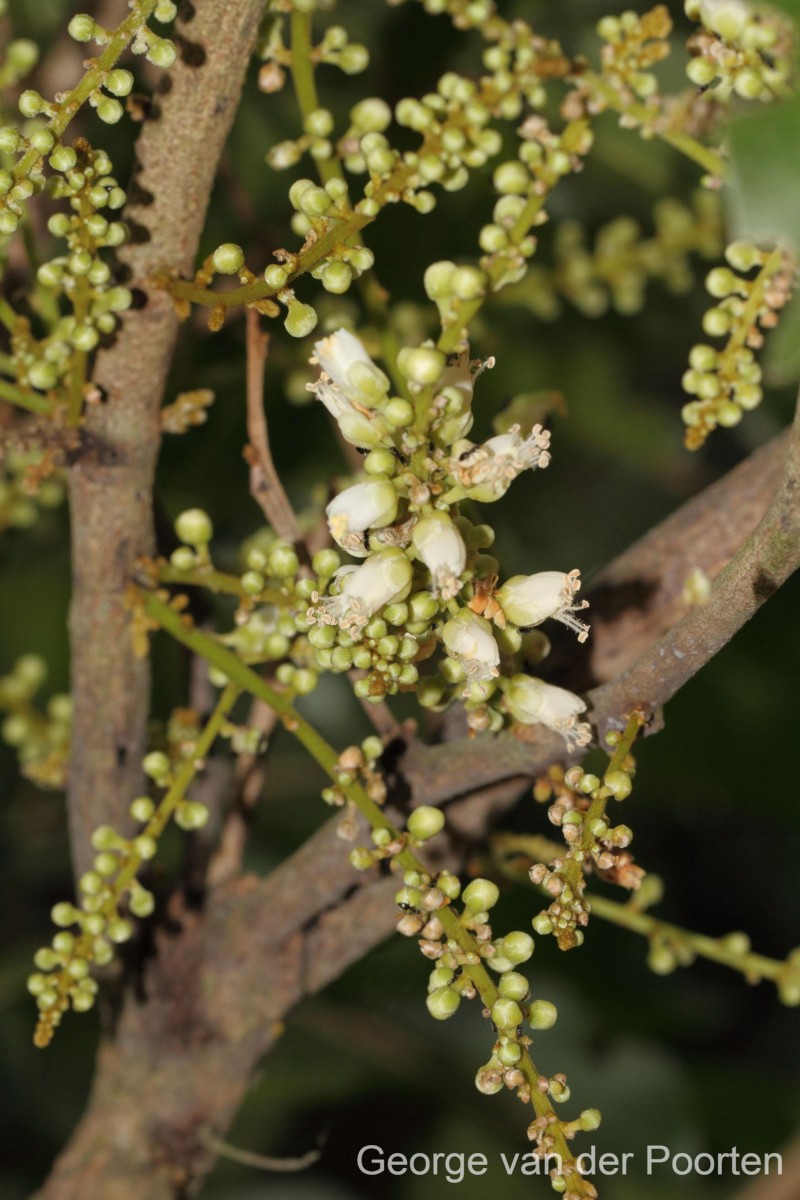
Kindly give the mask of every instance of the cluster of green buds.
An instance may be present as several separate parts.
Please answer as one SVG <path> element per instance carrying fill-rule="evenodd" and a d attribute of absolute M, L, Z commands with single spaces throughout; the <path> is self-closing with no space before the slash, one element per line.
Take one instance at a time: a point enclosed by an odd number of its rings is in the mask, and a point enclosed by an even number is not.
<path fill-rule="evenodd" d="M 139 2 L 132 4 L 134 11 L 116 30 L 103 29 L 89 14 L 77 14 L 70 20 L 69 33 L 78 42 L 94 41 L 107 48 L 103 55 L 87 64 L 86 74 L 80 84 L 50 101 L 33 89 L 23 91 L 19 99 L 19 112 L 25 123 L 24 131 L 11 124 L 0 127 L 0 152 L 11 160 L 0 172 L 0 234 L 8 236 L 15 232 L 24 213 L 25 203 L 45 186 L 45 159 L 55 171 L 69 171 L 69 156 L 74 153 L 63 142 L 63 134 L 81 105 L 88 101 L 100 119 L 109 124 L 119 121 L 124 111 L 120 100 L 130 94 L 134 79 L 129 71 L 116 67 L 116 60 L 129 43 L 134 53 L 142 53 L 157 66 L 170 67 L 178 54 L 173 43 L 154 34 L 147 24 L 149 13 Z M 153 14 L 160 21 L 172 20 L 177 13 L 173 0 L 159 0 Z"/>
<path fill-rule="evenodd" d="M 177 50 L 173 41 L 155 34 L 144 21 L 137 29 L 131 41 L 131 51 L 135 54 L 144 56 L 156 67 L 167 69 L 173 65 L 177 57 Z M 94 41 L 100 45 L 106 45 L 112 40 L 113 32 L 102 27 L 88 14 L 76 14 L 71 20 L 67 30 L 76 41 L 83 43 Z M 171 0 L 158 0 L 153 13 L 154 18 L 161 23 L 168 23 L 174 20 L 177 14 L 177 5 Z M 98 116 L 110 123 L 115 123 L 119 118 L 110 111 L 108 116 L 103 116 L 99 110 L 105 98 L 98 89 L 90 94 L 90 103 L 98 109 Z M 112 96 L 127 95 L 131 89 L 116 91 L 113 81 L 110 87 L 107 76 L 99 85 Z"/>
<path fill-rule="evenodd" d="M 19 321 L 12 337 L 12 350 L 18 373 L 18 381 L 44 393 L 57 388 L 72 368 L 75 354 L 92 352 L 102 336 L 114 332 L 119 314 L 131 307 L 132 294 L 129 288 L 115 283 L 103 252 L 120 246 L 126 238 L 126 226 L 112 217 L 124 205 L 126 196 L 111 173 L 112 165 L 104 151 L 94 151 L 80 138 L 74 147 L 63 147 L 49 159 L 57 172 L 48 186 L 53 198 L 67 200 L 69 211 L 56 212 L 47 223 L 52 236 L 66 240 L 66 252 L 42 263 L 37 272 L 39 286 L 66 300 L 72 311 L 58 318 L 45 338 L 35 339 L 27 322 Z"/>
<path fill-rule="evenodd" d="M 101 967 L 111 962 L 115 946 L 129 941 L 135 932 L 132 918 L 145 918 L 155 910 L 155 895 L 137 878 L 140 871 L 157 853 L 159 839 L 170 819 L 187 832 L 204 827 L 209 815 L 206 805 L 186 797 L 187 788 L 203 764 L 202 756 L 216 732 L 231 733 L 231 729 L 212 720 L 201 735 L 196 722 L 188 713 L 178 713 L 170 724 L 169 753 L 157 749 L 144 756 L 143 770 L 157 788 L 166 789 L 158 802 L 145 794 L 132 800 L 128 814 L 140 830 L 126 837 L 107 825 L 99 826 L 93 835 L 94 862 L 78 881 L 79 903 L 59 902 L 52 908 L 52 919 L 58 929 L 49 946 L 41 948 L 34 957 L 35 973 L 28 978 L 28 989 L 36 999 L 40 1015 L 33 1042 L 40 1047 L 48 1045 L 63 1016 L 70 1008 L 81 1013 L 92 1007 L 98 987 L 90 972 L 93 966 Z"/>
<path fill-rule="evenodd" d="M 656 96 L 659 85 L 652 68 L 669 55 L 671 47 L 669 40 L 673 22 L 665 5 L 657 5 L 643 15 L 629 9 L 618 16 L 608 16 L 601 19 L 597 26 L 598 35 L 606 42 L 601 52 L 601 61 L 603 76 L 624 100 L 636 98 L 647 101 Z"/>
<path fill-rule="evenodd" d="M 703 89 L 712 89 L 715 98 L 726 101 L 733 95 L 749 100 L 769 101 L 788 94 L 795 61 L 794 32 L 791 20 L 777 9 L 767 5 L 752 5 L 746 0 L 685 0 L 685 12 L 702 26 L 689 39 L 688 48 L 692 56 L 686 70 L 691 82 Z"/>
<path fill-rule="evenodd" d="M 649 281 L 660 281 L 674 294 L 683 294 L 693 285 L 692 255 L 706 259 L 717 259 L 722 251 L 721 213 L 718 194 L 705 189 L 696 191 L 691 207 L 674 198 L 662 198 L 654 207 L 654 233 L 644 238 L 640 225 L 633 218 L 621 216 L 598 229 L 591 246 L 584 226 L 576 221 L 563 221 L 555 228 L 553 242 L 553 265 L 533 264 L 521 283 L 504 294 L 503 303 L 525 305 L 541 319 L 552 320 L 560 315 L 563 297 L 589 318 L 601 317 L 611 308 L 625 316 L 641 310 Z"/>
<path fill-rule="evenodd" d="M 490 1095 L 507 1089 L 528 1105 L 533 1103 L 539 1115 L 527 1129 L 540 1154 L 551 1152 L 557 1140 L 561 1149 L 578 1131 L 598 1128 L 601 1114 L 589 1109 L 573 1122 L 560 1121 L 551 1105 L 569 1101 L 570 1092 L 565 1075 L 540 1076 L 527 1053 L 536 1033 L 552 1029 L 558 1018 L 556 1006 L 544 998 L 532 998 L 530 984 L 520 968 L 531 959 L 535 948 L 533 936 L 518 929 L 496 937 L 489 920 L 501 894 L 491 879 L 475 877 L 463 889 L 460 880 L 448 870 L 430 871 L 416 852 L 443 831 L 446 821 L 440 809 L 425 804 L 413 809 L 402 832 L 390 827 L 373 827 L 371 847 L 361 846 L 351 851 L 350 860 L 355 869 L 366 870 L 384 860 L 403 881 L 394 898 L 398 907 L 397 931 L 405 937 L 416 938 L 422 954 L 433 964 L 428 983 L 426 1004 L 431 1017 L 446 1021 L 458 1011 L 463 1000 L 481 999 L 483 1017 L 491 1023 L 494 1039 L 490 1057 L 476 1072 L 475 1085 L 482 1094 Z M 561 1171 L 551 1177 L 555 1190 L 572 1196 L 568 1186 L 575 1165 L 564 1160 Z M 577 1195 L 590 1196 L 595 1193 L 584 1190 Z M 542 1114 L 543 1097 L 548 1101 Z"/>
<path fill-rule="evenodd" d="M 543 799 L 553 791 L 555 798 L 547 813 L 551 822 L 561 829 L 568 851 L 548 864 L 534 863 L 529 872 L 531 880 L 553 897 L 551 904 L 533 919 L 533 930 L 540 935 L 554 935 L 562 951 L 583 944 L 583 929 L 588 925 L 591 908 L 585 895 L 586 871 L 594 870 L 607 881 L 634 890 L 641 886 L 645 874 L 634 862 L 628 850 L 633 834 L 627 825 L 612 826 L 607 816 L 606 807 L 608 799 L 623 800 L 631 793 L 635 766 L 629 754 L 620 766 L 611 766 L 602 779 L 579 766 L 571 767 L 563 775 L 557 770 L 538 782 L 537 799 Z M 619 735 L 611 731 L 605 739 L 610 747 L 619 743 Z"/>
<path fill-rule="evenodd" d="M 4 714 L 0 732 L 3 741 L 14 749 L 18 757 L 21 773 L 42 788 L 60 789 L 65 785 L 71 723 L 71 700 L 68 694 L 51 695 L 43 711 L 36 707 L 32 701 L 46 679 L 47 669 L 45 661 L 36 654 L 25 654 L 15 662 L 10 672 L 0 678 L 0 712 Z"/>
<path fill-rule="evenodd" d="M 737 241 L 728 246 L 725 255 L 730 266 L 714 268 L 706 278 L 706 287 L 717 303 L 703 317 L 703 330 L 709 336 L 726 338 L 725 346 L 718 350 L 704 343 L 693 346 L 689 356 L 689 368 L 683 375 L 683 388 L 694 398 L 683 407 L 682 416 L 687 427 L 686 444 L 689 449 L 698 449 L 716 426 L 731 427 L 739 423 L 744 412 L 757 407 L 762 400 L 761 371 L 753 353 L 763 345 L 763 331 L 774 327 L 791 294 L 795 267 L 793 256 L 783 249 L 763 250 L 748 241 Z"/>
<path fill-rule="evenodd" d="M 58 508 L 64 500 L 65 490 L 63 478 L 59 473 L 42 474 L 42 468 L 46 465 L 40 452 L 9 449 L 3 456 L 0 466 L 0 532 L 9 529 L 28 529 L 36 523 L 42 510 Z M 10 369 L 14 364 L 9 360 Z"/>
<path fill-rule="evenodd" d="M 571 121 L 559 134 L 553 131 L 543 116 L 532 112 L 519 127 L 520 142 L 517 159 L 500 163 L 493 173 L 493 182 L 499 196 L 494 208 L 492 222 L 480 229 L 479 242 L 484 254 L 480 264 L 491 280 L 494 290 L 522 279 L 528 269 L 528 261 L 536 247 L 536 239 L 528 233 L 529 227 L 546 223 L 544 201 L 560 179 L 582 169 L 582 160 L 592 146 L 593 135 L 587 120 Z"/>
<path fill-rule="evenodd" d="M 586 745 L 590 728 L 578 719 L 586 705 L 573 695 L 520 671 L 524 632 L 551 618 L 563 622 L 584 641 L 588 629 L 575 614 L 585 605 L 575 599 L 580 585 L 579 572 L 546 571 L 510 578 L 498 588 L 499 562 L 484 552 L 494 541 L 491 528 L 473 523 L 458 512 L 458 500 L 495 501 L 523 470 L 548 466 L 550 435 L 537 424 L 524 438 L 516 426 L 478 446 L 468 440 L 474 382 L 484 364 L 470 362 L 465 352 L 450 359 L 430 344 L 402 349 L 397 362 L 410 398 L 391 394 L 390 379 L 376 366 L 359 338 L 342 328 L 314 346 L 321 375 L 310 387 L 334 418 L 344 439 L 364 452 L 364 478 L 337 494 L 326 509 L 332 540 L 362 563 L 338 567 L 324 588 L 314 588 L 306 616 L 320 669 L 364 671 L 355 688 L 360 697 L 375 703 L 401 690 L 415 690 L 422 706 L 440 709 L 459 696 L 465 700 L 472 729 L 499 729 L 508 718 L 527 724 L 541 723 L 560 733 L 570 745 Z M 448 263 L 431 268 L 425 278 L 429 291 L 439 295 L 439 285 L 431 287 L 431 275 L 476 274 L 474 268 L 457 268 Z"/>

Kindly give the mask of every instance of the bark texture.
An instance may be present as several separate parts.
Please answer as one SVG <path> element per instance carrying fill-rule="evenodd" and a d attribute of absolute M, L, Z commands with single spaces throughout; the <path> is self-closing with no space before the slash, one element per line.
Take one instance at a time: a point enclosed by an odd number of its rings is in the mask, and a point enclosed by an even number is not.
<path fill-rule="evenodd" d="M 99 823 L 123 824 L 129 802 L 140 790 L 149 696 L 149 664 L 133 655 L 125 593 L 137 558 L 153 552 L 152 486 L 160 439 L 159 410 L 178 331 L 178 319 L 169 296 L 151 286 L 156 274 L 170 269 L 185 274 L 192 271 L 217 164 L 235 112 L 264 0 L 195 0 L 175 29 L 182 58 L 167 75 L 137 143 L 138 168 L 125 213 L 133 234 L 122 255 L 143 305 L 128 312 L 113 346 L 98 355 L 94 377 L 106 400 L 88 413 L 85 450 L 72 467 L 70 485 L 72 531 L 73 595 L 70 617 L 74 718 L 69 787 L 70 834 L 75 868 L 85 870 L 91 857 L 90 834 Z"/>

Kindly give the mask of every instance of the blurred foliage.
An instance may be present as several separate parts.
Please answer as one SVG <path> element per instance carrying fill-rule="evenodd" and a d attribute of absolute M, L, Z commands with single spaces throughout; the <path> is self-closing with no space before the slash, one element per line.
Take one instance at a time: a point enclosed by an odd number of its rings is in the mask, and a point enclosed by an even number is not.
<path fill-rule="evenodd" d="M 680 378 L 706 302 L 700 278 L 689 295 L 675 298 L 655 283 L 642 313 L 592 321 L 571 310 L 547 326 L 522 309 L 489 306 L 475 332 L 474 353 L 496 355 L 499 367 L 480 382 L 477 435 L 488 434 L 493 416 L 517 393 L 551 389 L 565 395 L 567 415 L 554 415 L 554 464 L 534 480 L 524 477 L 496 509 L 499 549 L 510 572 L 579 564 L 588 578 L 654 523 L 785 425 L 792 408 L 791 380 L 798 366 L 795 335 L 773 373 L 778 389 L 737 429 L 719 432 L 698 458 L 682 450 Z M 203 1192 L 207 1200 L 254 1200 L 266 1193 L 295 1200 L 381 1195 L 389 1200 L 429 1200 L 444 1186 L 434 1178 L 363 1177 L 355 1155 L 368 1142 L 403 1151 L 483 1151 L 492 1160 L 520 1149 L 518 1112 L 510 1097 L 482 1098 L 471 1085 L 472 1071 L 485 1057 L 485 1034 L 474 1013 L 434 1026 L 424 1007 L 426 963 L 399 939 L 382 946 L 294 1015 L 230 1133 L 230 1142 L 262 1153 L 294 1156 L 326 1137 L 321 1163 L 299 1177 L 264 1176 L 222 1160 Z M 734 974 L 703 964 L 661 980 L 647 972 L 643 942 L 595 920 L 583 949 L 564 956 L 543 938 L 533 963 L 537 991 L 559 1004 L 558 1035 L 540 1042 L 543 1069 L 567 1071 L 575 1098 L 600 1106 L 605 1120 L 596 1144 L 622 1152 L 657 1142 L 685 1151 L 774 1150 L 800 1118 L 800 1082 L 786 1048 L 797 1044 L 798 1014 L 779 1006 L 769 985 L 750 989 Z M 796 846 L 800 821 L 793 785 L 797 738 L 798 582 L 794 579 L 669 707 L 665 732 L 640 747 L 636 790 L 629 813 L 638 858 L 666 879 L 665 918 L 714 934 L 745 928 L 757 949 L 780 958 L 800 940 L 795 895 L 800 883 Z M 6 938 L 0 958 L 0 1090 L 5 1100 L 0 1200 L 17 1200 L 40 1180 L 78 1117 L 90 1086 L 94 1019 L 75 1021 L 45 1056 L 31 1046 L 32 1011 L 24 985 L 29 959 L 48 926 L 50 905 L 70 890 L 63 800 L 18 778 L 11 752 L 0 748 L 0 891 Z M 213 515 L 223 559 L 260 523 L 240 451 L 244 442 L 243 322 L 237 318 L 212 337 L 199 315 L 183 328 L 167 401 L 181 391 L 208 386 L 218 395 L 206 424 L 163 445 L 158 501 L 168 517 L 200 501 Z M 269 145 L 298 131 L 290 89 L 271 97 L 258 92 L 253 68 L 210 210 L 202 253 L 227 239 L 240 242 L 254 264 L 288 241 L 286 188 L 296 175 L 274 174 L 263 162 Z M 0 670 L 28 650 L 46 656 L 53 693 L 67 686 L 68 525 L 64 511 L 49 511 L 31 528 L 0 533 Z M 368 74 L 354 79 L 320 70 L 319 90 L 340 121 L 359 97 L 380 92 L 389 102 L 432 88 L 444 65 L 475 70 L 478 42 L 410 4 L 395 8 L 342 0 L 339 18 L 374 50 Z M 650 227 L 653 204 L 663 195 L 688 197 L 698 171 L 663 144 L 642 141 L 606 115 L 585 172 L 556 191 L 551 219 L 579 218 L 592 232 L 623 213 Z M 422 301 L 421 272 L 431 257 L 474 255 L 476 233 L 491 208 L 490 168 L 424 218 L 399 205 L 370 233 L 380 277 L 398 300 Z M 302 506 L 315 483 L 343 467 L 320 405 L 300 411 L 283 393 L 287 373 L 302 369 L 308 349 L 274 333 L 267 385 L 271 442 L 291 497 Z M 325 819 L 316 768 L 288 738 L 277 737 L 247 866 L 267 871 Z M 507 16 L 519 12 L 575 50 L 596 51 L 594 23 L 609 7 L 589 0 L 520 0 L 500 6 Z M 605 1181 L 603 1200 L 690 1200 L 731 1196 L 736 1181 L 635 1175 Z M 11 0 L 14 31 L 44 44 L 42 70 L 57 70 L 70 6 L 62 0 Z M 327 680 L 304 706 L 334 745 L 352 743 L 365 721 L 344 680 Z M 743 148 L 746 135 L 760 148 L 767 141 L 741 121 L 733 138 L 741 177 L 768 197 L 797 184 L 797 158 L 773 149 L 755 167 Z M 157 646 L 155 717 L 185 701 L 187 662 L 163 636 Z M 466 1179 L 458 1195 L 471 1200 L 499 1182 L 506 1198 L 551 1195 L 547 1182 L 500 1177 L 497 1167 L 486 1179 Z M 498 920 L 524 928 L 539 902 L 524 888 L 508 887 Z M 112 153 L 123 179 L 132 161 L 129 126 L 91 131 Z M 544 814 L 528 797 L 509 821 L 518 830 L 543 829 Z M 552 225 L 542 231 L 538 260 L 552 261 Z M 667 82 L 680 83 L 680 54 L 663 67 Z M 783 120 L 797 122 L 797 104 L 785 106 Z M 771 124 L 774 114 L 760 113 L 747 122 Z M 322 303 L 331 321 L 341 300 Z"/>

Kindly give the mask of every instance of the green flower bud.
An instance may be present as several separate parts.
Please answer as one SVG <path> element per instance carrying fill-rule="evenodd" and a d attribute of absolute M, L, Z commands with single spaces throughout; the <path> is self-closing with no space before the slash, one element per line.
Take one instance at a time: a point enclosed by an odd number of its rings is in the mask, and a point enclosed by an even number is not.
<path fill-rule="evenodd" d="M 28 371 L 28 379 L 32 387 L 38 390 L 45 391 L 56 386 L 58 379 L 58 373 L 53 365 L 45 362 L 37 362 L 32 364 Z"/>
<path fill-rule="evenodd" d="M 532 183 L 530 174 L 524 165 L 519 160 L 512 160 L 501 164 L 495 170 L 493 176 L 493 184 L 497 191 L 504 194 L 525 195 Z"/>
<path fill-rule="evenodd" d="M 515 931 L 506 935 L 502 940 L 502 954 L 515 964 L 527 961 L 533 954 L 535 947 L 532 937 L 523 931 Z"/>
<path fill-rule="evenodd" d="M 497 902 L 499 898 L 499 890 L 496 884 L 486 878 L 477 878 L 469 883 L 462 893 L 464 903 L 467 909 L 473 912 L 490 910 Z"/>
<path fill-rule="evenodd" d="M 270 548 L 268 559 L 270 572 L 280 578 L 290 578 L 296 575 L 299 569 L 299 560 L 294 549 L 287 542 L 277 542 Z"/>
<path fill-rule="evenodd" d="M 58 902 L 51 910 L 51 919 L 56 926 L 65 927 L 76 922 L 80 913 L 70 902 Z"/>
<path fill-rule="evenodd" d="M 71 340 L 73 345 L 77 350 L 88 353 L 95 348 L 98 342 L 99 338 L 97 331 L 92 325 L 84 325 L 76 326 L 71 335 Z"/>
<path fill-rule="evenodd" d="M 448 987 L 440 987 L 429 993 L 426 1002 L 429 1013 L 437 1020 L 445 1020 L 454 1015 L 461 1003 L 461 997 L 459 993 Z"/>
<path fill-rule="evenodd" d="M 356 43 L 350 43 L 341 50 L 337 60 L 337 65 L 346 75 L 353 75 L 363 72 L 369 64 L 369 53 L 366 46 Z"/>
<path fill-rule="evenodd" d="M 398 356 L 398 366 L 403 375 L 412 382 L 421 386 L 433 385 L 438 381 L 444 369 L 446 362 L 445 354 L 433 347 L 422 346 L 417 348 L 406 347 L 401 350 Z"/>
<path fill-rule="evenodd" d="M 134 916 L 141 918 L 145 918 L 153 913 L 155 906 L 155 900 L 152 893 L 142 888 L 134 892 L 131 896 L 129 902 L 129 907 Z"/>
<path fill-rule="evenodd" d="M 394 428 L 406 428 L 411 424 L 414 418 L 414 410 L 412 404 L 404 398 L 394 397 L 384 407 L 383 414 L 387 422 Z"/>
<path fill-rule="evenodd" d="M 510 1041 L 500 1045 L 496 1051 L 496 1056 L 502 1066 L 507 1068 L 515 1066 L 520 1060 L 522 1056 L 522 1049 L 516 1042 Z M 501 984 L 509 977 L 504 975 Z"/>
<path fill-rule="evenodd" d="M 237 274 L 244 265 L 244 254 L 241 246 L 234 243 L 226 243 L 221 245 L 214 251 L 212 259 L 214 268 L 219 274 L 232 275 Z"/>
<path fill-rule="evenodd" d="M 353 279 L 353 272 L 348 264 L 340 261 L 334 261 L 326 264 L 321 273 L 321 281 L 325 290 L 333 294 L 344 294 L 349 288 Z"/>
<path fill-rule="evenodd" d="M 435 836 L 444 828 L 445 818 L 441 810 L 432 806 L 420 806 L 409 815 L 407 825 L 409 832 L 414 838 L 421 842 L 427 841 Z"/>
<path fill-rule="evenodd" d="M 89 42 L 93 37 L 95 32 L 96 26 L 94 19 L 89 14 L 77 14 L 70 21 L 68 27 L 68 33 L 75 40 L 81 42 Z"/>
<path fill-rule="evenodd" d="M 316 312 L 312 306 L 299 302 L 293 296 L 287 301 L 288 310 L 284 323 L 285 330 L 293 337 L 305 337 L 316 327 L 318 318 Z"/>
<path fill-rule="evenodd" d="M 203 510 L 195 508 L 185 511 L 179 515 L 175 522 L 175 531 L 180 541 L 192 546 L 199 547 L 207 545 L 213 536 L 213 526 L 209 515 Z"/>
<path fill-rule="evenodd" d="M 452 274 L 450 282 L 452 293 L 458 298 L 465 301 L 479 298 L 485 294 L 487 285 L 487 277 L 483 271 L 473 267 L 465 266 L 457 268 Z"/>
<path fill-rule="evenodd" d="M 353 125 L 361 132 L 384 132 L 391 123 L 392 114 L 389 105 L 380 98 L 366 98 L 355 105 L 350 111 L 350 118 Z"/>
<path fill-rule="evenodd" d="M 422 901 L 422 894 L 418 889 L 409 887 L 404 887 L 395 894 L 395 904 L 404 909 L 418 909 Z"/>
<path fill-rule="evenodd" d="M 130 921 L 124 918 L 120 918 L 109 922 L 107 934 L 110 939 L 117 944 L 121 944 L 129 940 L 133 934 L 133 927 Z"/>
<path fill-rule="evenodd" d="M 426 270 L 424 276 L 424 287 L 429 299 L 434 300 L 449 298 L 451 293 L 451 280 L 455 269 L 455 264 L 449 261 L 442 261 L 431 264 Z"/>
<path fill-rule="evenodd" d="M 396 458 L 388 449 L 377 448 L 370 451 L 366 456 L 363 463 L 364 469 L 369 475 L 393 475 L 397 464 Z"/>
<path fill-rule="evenodd" d="M 529 987 L 527 979 L 519 973 L 511 971 L 502 975 L 497 985 L 499 994 L 502 998 L 511 999 L 517 1001 L 521 1001 L 525 999 L 529 992 Z"/>
<path fill-rule="evenodd" d="M 115 124 L 119 122 L 123 115 L 124 111 L 123 107 L 117 99 L 109 97 L 101 100 L 97 107 L 97 115 L 105 124 Z"/>
<path fill-rule="evenodd" d="M 43 155 L 49 153 L 55 143 L 55 139 L 52 133 L 46 129 L 40 129 L 32 134 L 30 140 L 31 147 L 39 153 Z"/>
<path fill-rule="evenodd" d="M 111 71 L 106 77 L 103 85 L 106 90 L 118 97 L 124 97 L 130 94 L 134 82 L 134 78 L 131 72 L 124 69 L 118 68 Z"/>
<path fill-rule="evenodd" d="M 175 46 L 169 39 L 154 39 L 150 44 L 146 52 L 146 56 L 149 62 L 162 69 L 168 69 L 173 66 L 177 58 L 177 51 Z"/>
<path fill-rule="evenodd" d="M 133 850 L 139 857 L 146 861 L 152 859 L 157 854 L 157 844 L 154 838 L 148 835 L 140 835 L 133 840 Z"/>
<path fill-rule="evenodd" d="M 19 98 L 18 105 L 19 110 L 22 116 L 28 118 L 33 118 L 41 113 L 46 111 L 47 107 L 43 98 L 39 93 L 31 89 L 23 92 Z"/>
<path fill-rule="evenodd" d="M 528 1023 L 533 1029 L 544 1030 L 552 1028 L 556 1023 L 558 1014 L 555 1005 L 545 1000 L 537 1000 L 530 1006 L 528 1014 Z"/>
<path fill-rule="evenodd" d="M 522 1023 L 523 1015 L 519 1006 L 514 1000 L 502 997 L 493 1004 L 491 1011 L 491 1018 L 495 1026 L 499 1029 L 515 1029 Z"/>
<path fill-rule="evenodd" d="M 632 790 L 632 784 L 630 776 L 626 771 L 617 770 L 607 772 L 603 779 L 604 785 L 610 789 L 615 800 L 623 800 L 629 796 Z"/>
<path fill-rule="evenodd" d="M 158 751 L 154 751 L 149 753 L 144 757 L 142 765 L 144 773 L 150 778 L 157 782 L 162 782 L 169 776 L 171 769 L 170 761 L 168 757 L 165 753 Z"/>
<path fill-rule="evenodd" d="M 581 1112 L 579 1120 L 580 1128 L 585 1132 L 593 1132 L 599 1128 L 602 1120 L 600 1111 L 596 1109 L 588 1109 Z"/>
<path fill-rule="evenodd" d="M 276 292 L 281 290 L 285 287 L 291 273 L 288 268 L 279 264 L 272 264 L 264 270 L 264 279 L 268 286 Z"/>

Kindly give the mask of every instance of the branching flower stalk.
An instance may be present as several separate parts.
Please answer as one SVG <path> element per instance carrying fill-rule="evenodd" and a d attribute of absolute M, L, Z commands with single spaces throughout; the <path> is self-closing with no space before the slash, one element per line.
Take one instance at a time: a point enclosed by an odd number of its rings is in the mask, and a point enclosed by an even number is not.
<path fill-rule="evenodd" d="M 666 974 L 681 966 L 689 966 L 697 956 L 719 964 L 741 973 L 751 985 L 767 979 L 775 983 L 780 1000 L 788 1006 L 800 1006 L 800 950 L 793 950 L 784 962 L 753 952 L 747 934 L 738 931 L 716 938 L 689 930 L 652 915 L 646 909 L 661 898 L 662 888 L 660 880 L 648 872 L 641 886 L 624 904 L 591 890 L 586 893 L 585 899 L 593 915 L 647 938 L 650 945 L 648 963 L 656 974 Z M 529 864 L 557 856 L 559 849 L 557 845 L 538 835 L 502 834 L 494 835 L 491 842 L 493 859 L 501 871 L 516 882 L 530 877 Z"/>
<path fill-rule="evenodd" d="M 203 805 L 187 801 L 185 795 L 226 721 L 241 688 L 232 683 L 223 690 L 213 714 L 188 755 L 172 775 L 168 757 L 156 752 L 145 759 L 145 768 L 156 781 L 170 784 L 158 805 L 144 795 L 131 803 L 131 816 L 143 824 L 140 833 L 131 839 L 124 838 L 108 826 L 96 829 L 92 843 L 98 852 L 94 869 L 78 880 L 82 896 L 80 907 L 65 901 L 53 907 L 53 922 L 62 930 L 54 936 L 51 946 L 38 951 L 34 961 L 39 971 L 29 977 L 28 986 L 41 1012 L 34 1036 L 35 1046 L 47 1047 L 66 1010 L 85 1011 L 92 1007 L 99 986 L 90 974 L 91 964 L 106 965 L 113 958 L 113 945 L 128 941 L 134 932 L 131 921 L 120 912 L 126 901 L 130 914 L 142 918 L 154 910 L 154 896 L 136 879 L 140 870 L 157 852 L 158 840 L 171 818 L 179 819 L 184 828 L 195 828 L 204 823 L 208 814 Z"/>
<path fill-rule="evenodd" d="M 114 123 L 122 117 L 122 108 L 114 97 L 115 80 L 110 78 L 118 60 L 130 45 L 137 52 L 142 52 L 157 65 L 168 68 L 175 60 L 176 52 L 172 43 L 151 33 L 146 24 L 154 14 L 162 20 L 172 20 L 176 6 L 167 0 L 134 0 L 129 14 L 114 32 L 105 31 L 88 15 L 81 14 L 72 18 L 70 29 L 72 36 L 83 42 L 94 40 L 106 46 L 97 59 L 91 61 L 84 76 L 74 88 L 50 103 L 33 91 L 24 92 L 20 100 L 21 111 L 28 119 L 44 114 L 48 120 L 26 143 L 13 127 L 4 127 L 0 132 L 0 146 L 6 153 L 18 153 L 19 157 L 3 182 L 3 193 L 0 199 L 0 233 L 8 235 L 14 232 L 24 211 L 23 205 L 44 183 L 43 165 L 46 157 L 69 151 L 59 143 L 75 116 L 87 102 L 93 103 L 101 119 Z M 111 82 L 111 95 L 104 97 L 102 89 L 107 89 Z"/>
<path fill-rule="evenodd" d="M 644 715 L 636 710 L 628 719 L 623 734 L 611 730 L 606 736 L 606 743 L 614 752 L 602 780 L 578 766 L 570 768 L 565 774 L 566 796 L 574 803 L 567 809 L 563 797 L 551 807 L 550 819 L 561 825 L 568 848 L 567 855 L 557 857 L 547 866 L 540 862 L 531 867 L 530 878 L 554 898 L 551 905 L 534 919 L 534 929 L 541 934 L 554 934 L 561 950 L 568 950 L 583 943 L 583 929 L 588 923 L 591 909 L 584 896 L 586 882 L 585 873 L 588 866 L 595 864 L 602 870 L 610 869 L 619 850 L 624 851 L 632 839 L 632 833 L 628 825 L 610 826 L 606 811 L 609 799 L 623 800 L 631 793 L 634 764 L 630 754 L 633 743 L 644 723 Z M 582 805 L 577 796 L 588 798 Z"/>

